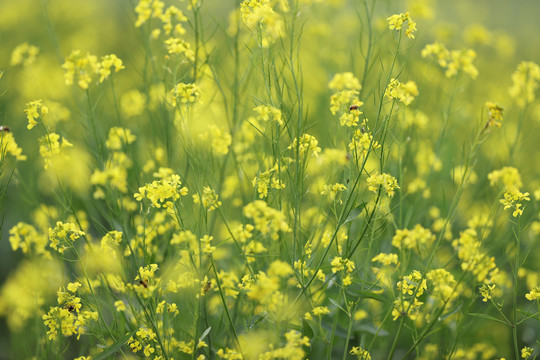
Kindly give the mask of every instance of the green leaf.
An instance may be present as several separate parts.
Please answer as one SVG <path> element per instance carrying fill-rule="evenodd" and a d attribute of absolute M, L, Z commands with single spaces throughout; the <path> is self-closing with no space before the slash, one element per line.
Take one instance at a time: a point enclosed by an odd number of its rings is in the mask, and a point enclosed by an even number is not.
<path fill-rule="evenodd" d="M 202 339 L 203 341 L 206 336 L 207 336 L 211 329 L 211 327 L 208 327 L 202 334 L 199 339 L 201 341 Z"/>
<path fill-rule="evenodd" d="M 128 333 L 122 337 L 115 343 L 108 347 L 104 349 L 104 351 L 99 354 L 95 357 L 92 359 L 96 360 L 100 360 L 110 358 L 108 357 L 112 355 L 117 351 L 124 345 L 125 345 L 127 341 L 138 329 L 136 329 L 129 333 Z"/>
<path fill-rule="evenodd" d="M 489 315 L 480 313 L 468 313 L 470 316 L 482 318 L 494 321 L 507 325 L 509 325 L 508 323 L 502 320 L 501 320 Z"/>
<path fill-rule="evenodd" d="M 301 331 L 303 335 L 309 337 L 307 338 L 312 339 L 314 338 L 314 334 L 313 330 L 306 319 L 302 319 L 302 331 Z"/>
<path fill-rule="evenodd" d="M 441 316 L 440 315 L 440 320 L 444 320 L 449 317 L 457 313 L 461 310 L 462 306 L 462 304 L 460 303 L 451 310 L 450 311 L 446 313 Z"/>
<path fill-rule="evenodd" d="M 364 209 L 367 203 L 365 202 L 355 208 L 350 211 L 347 217 L 343 223 L 344 224 L 345 224 L 356 219 L 362 212 Z"/>
<path fill-rule="evenodd" d="M 330 302 L 338 308 L 340 309 L 347 314 L 348 314 L 348 311 L 347 311 L 340 305 L 334 300 L 333 299 L 329 299 Z"/>

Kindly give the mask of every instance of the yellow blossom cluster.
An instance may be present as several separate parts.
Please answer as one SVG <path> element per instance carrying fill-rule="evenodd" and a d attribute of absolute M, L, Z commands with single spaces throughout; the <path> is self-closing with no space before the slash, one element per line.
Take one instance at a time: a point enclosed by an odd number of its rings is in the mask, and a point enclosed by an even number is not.
<path fill-rule="evenodd" d="M 514 98 L 519 107 L 523 108 L 526 105 L 533 102 L 535 98 L 535 91 L 538 87 L 540 80 L 540 66 L 533 62 L 529 61 L 525 61 L 520 63 L 515 71 L 512 75 L 512 79 L 513 83 L 509 91 L 510 96 Z"/>
<path fill-rule="evenodd" d="M 279 14 L 271 7 L 268 0 L 244 0 L 240 6 L 240 10 L 243 21 L 247 28 L 253 30 L 262 32 L 262 34 L 258 40 L 263 47 L 268 47 L 275 42 L 285 34 L 285 25 Z"/>
<path fill-rule="evenodd" d="M 406 105 L 410 105 L 410 104 L 418 94 L 418 89 L 416 83 L 413 81 L 409 81 L 405 83 L 401 83 L 399 80 L 392 78 L 386 90 L 385 95 L 389 100 L 398 99 Z"/>
<path fill-rule="evenodd" d="M 499 200 L 504 207 L 505 210 L 510 208 L 514 210 L 512 214 L 515 218 L 523 214 L 523 206 L 522 202 L 526 201 L 530 201 L 529 194 L 528 192 L 522 192 L 519 190 L 522 185 L 521 177 L 518 170 L 513 167 L 504 167 L 499 170 L 495 170 L 488 174 L 488 178 L 492 186 L 499 184 L 502 184 L 503 188 L 503 198 Z"/>
<path fill-rule="evenodd" d="M 422 248 L 427 247 L 432 244 L 435 240 L 435 235 L 433 235 L 429 229 L 426 229 L 419 224 L 416 224 L 413 229 L 409 229 L 397 230 L 396 233 L 392 239 L 392 245 L 399 249 L 418 249 Z"/>
<path fill-rule="evenodd" d="M 380 186 L 384 191 L 390 198 L 394 196 L 395 192 L 395 189 L 400 189 L 397 183 L 397 179 L 389 174 L 384 173 L 382 174 L 375 174 L 370 176 L 367 180 L 368 190 L 377 193 Z"/>
<path fill-rule="evenodd" d="M 113 54 L 103 56 L 101 62 L 100 62 L 96 56 L 89 53 L 85 53 L 80 50 L 73 50 L 67 58 L 62 66 L 65 71 L 64 79 L 67 85 L 72 85 L 75 81 L 81 89 L 86 90 L 92 82 L 95 75 L 100 75 L 99 82 L 102 82 L 110 76 L 113 66 L 116 73 L 124 68 L 122 60 Z"/>
<path fill-rule="evenodd" d="M 446 69 L 445 74 L 448 78 L 455 76 L 461 70 L 467 74 L 474 80 L 478 75 L 478 71 L 473 62 L 476 57 L 476 53 L 473 49 L 449 50 L 442 44 L 436 41 L 435 43 L 426 45 L 422 52 L 422 56 L 423 58 L 434 56 L 437 60 L 438 64 L 444 69 Z"/>
<path fill-rule="evenodd" d="M 265 201 L 260 200 L 256 200 L 244 206 L 243 212 L 246 217 L 253 220 L 255 229 L 263 235 L 269 235 L 272 239 L 277 240 L 280 232 L 289 232 L 290 228 L 286 221 L 285 215 L 280 211 L 269 207 Z"/>
<path fill-rule="evenodd" d="M 408 11 L 407 13 L 396 14 L 391 16 L 387 18 L 389 29 L 394 30 L 401 30 L 404 23 L 407 22 L 408 26 L 407 30 L 405 32 L 406 36 L 414 40 L 414 35 L 413 33 L 417 31 L 416 24 L 411 18 Z"/>
<path fill-rule="evenodd" d="M 179 175 L 173 174 L 172 175 L 166 176 L 160 179 L 139 188 L 139 192 L 134 194 L 135 199 L 138 201 L 142 201 L 143 199 L 147 199 L 151 201 L 152 206 L 158 208 L 162 207 L 168 208 L 172 208 L 175 201 L 188 194 L 188 190 L 186 187 L 182 187 L 182 183 Z"/>

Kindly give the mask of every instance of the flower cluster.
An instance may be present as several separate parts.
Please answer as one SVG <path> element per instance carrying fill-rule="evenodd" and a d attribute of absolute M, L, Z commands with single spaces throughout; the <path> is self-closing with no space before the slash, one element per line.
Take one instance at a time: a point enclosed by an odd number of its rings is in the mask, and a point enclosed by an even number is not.
<path fill-rule="evenodd" d="M 396 79 L 391 79 L 391 80 L 385 92 L 385 95 L 389 100 L 398 99 L 406 105 L 409 105 L 414 99 L 414 97 L 418 95 L 418 89 L 416 83 L 413 81 L 409 81 L 406 83 L 401 83 Z"/>
<path fill-rule="evenodd" d="M 154 181 L 139 188 L 139 192 L 134 194 L 135 200 L 140 201 L 146 199 L 150 200 L 153 207 L 160 208 L 160 207 L 171 208 L 173 207 L 173 203 L 181 197 L 187 195 L 188 191 L 187 187 L 182 187 L 182 183 L 179 175 L 173 174 Z"/>
<path fill-rule="evenodd" d="M 495 170 L 488 174 L 488 178 L 492 186 L 502 183 L 503 187 L 503 199 L 500 199 L 500 203 L 503 205 L 505 210 L 510 208 L 514 210 L 512 216 L 517 217 L 523 215 L 523 206 L 522 202 L 530 200 L 528 191 L 524 193 L 519 190 L 522 185 L 521 177 L 518 170 L 512 167 L 504 167 L 499 170 Z"/>
<path fill-rule="evenodd" d="M 395 14 L 387 18 L 389 29 L 401 30 L 404 22 L 408 22 L 408 27 L 405 33 L 408 38 L 414 39 L 414 34 L 412 33 L 417 31 L 416 24 L 411 18 L 408 11 L 407 13 Z"/>
<path fill-rule="evenodd" d="M 56 155 L 60 154 L 62 149 L 73 146 L 73 145 L 64 138 L 60 141 L 60 135 L 53 133 L 49 133 L 40 138 L 39 139 L 39 152 L 42 157 L 44 161 L 44 168 L 46 169 L 52 164 L 52 160 Z"/>
<path fill-rule="evenodd" d="M 253 109 L 257 114 L 257 118 L 262 120 L 266 122 L 267 121 L 271 121 L 275 122 L 281 126 L 285 125 L 284 124 L 283 117 L 281 110 L 272 106 L 268 105 L 261 105 L 259 106 L 258 106 Z"/>
<path fill-rule="evenodd" d="M 445 74 L 448 78 L 455 76 L 460 69 L 474 79 L 478 76 L 478 71 L 473 62 L 476 57 L 475 51 L 471 49 L 453 50 L 449 50 L 442 44 L 436 41 L 435 43 L 426 45 L 422 52 L 422 57 L 426 58 L 432 56 L 436 57 L 438 64 L 444 69 L 446 69 Z"/>
<path fill-rule="evenodd" d="M 42 100 L 36 100 L 30 102 L 26 104 L 26 107 L 24 111 L 27 116 L 28 122 L 27 128 L 30 130 L 37 125 L 36 119 L 40 118 L 45 116 L 44 115 L 48 114 L 49 110 L 47 106 L 43 105 Z"/>
<path fill-rule="evenodd" d="M 245 216 L 253 220 L 255 229 L 264 235 L 269 235 L 272 239 L 277 240 L 279 237 L 279 232 L 289 232 L 290 230 L 289 226 L 285 220 L 286 218 L 284 214 L 280 211 L 269 207 L 265 201 L 259 200 L 255 200 L 244 207 L 243 211 Z"/>
<path fill-rule="evenodd" d="M 416 224 L 413 229 L 406 229 L 400 230 L 398 229 L 392 239 L 392 246 L 401 249 L 417 250 L 425 248 L 431 245 L 435 240 L 435 236 L 430 230 L 423 227 L 419 224 Z"/>
<path fill-rule="evenodd" d="M 372 175 L 367 179 L 368 189 L 369 190 L 377 194 L 380 186 L 390 198 L 394 196 L 395 192 L 395 189 L 400 189 L 397 183 L 397 179 L 389 174 L 384 173 L 382 174 L 376 174 Z"/>
<path fill-rule="evenodd" d="M 70 283 L 67 292 L 62 288 L 58 291 L 57 296 L 58 306 L 50 308 L 49 312 L 41 317 L 48 328 L 47 332 L 49 340 L 55 340 L 59 334 L 68 337 L 76 334 L 79 341 L 81 335 L 85 333 L 90 320 L 98 321 L 98 313 L 93 311 L 83 311 L 82 308 L 81 298 L 75 295 L 81 284 L 77 283 Z"/>
<path fill-rule="evenodd" d="M 191 83 L 179 83 L 169 92 L 168 100 L 173 107 L 175 107 L 179 104 L 185 106 L 192 105 L 197 102 L 200 96 L 200 91 L 199 87 L 195 84 Z"/>
<path fill-rule="evenodd" d="M 487 101 L 485 105 L 487 109 L 487 113 L 488 119 L 485 125 L 484 130 L 494 127 L 500 127 L 502 124 L 503 117 L 503 113 L 504 109 L 499 105 L 495 103 Z"/>
<path fill-rule="evenodd" d="M 275 12 L 269 4 L 267 0 L 244 0 L 239 7 L 242 15 L 242 19 L 245 25 L 250 29 L 255 30 L 260 29 L 262 36 L 260 40 L 262 47 L 268 47 L 285 34 L 285 25 L 279 14 Z"/>
<path fill-rule="evenodd" d="M 509 91 L 510 96 L 515 99 L 519 107 L 523 108 L 526 105 L 533 102 L 535 96 L 534 91 L 538 88 L 538 84 L 540 80 L 540 66 L 533 62 L 529 61 L 524 61 L 519 64 L 516 70 L 512 75 L 513 84 Z"/>
<path fill-rule="evenodd" d="M 203 188 L 202 194 L 197 194 L 193 195 L 194 203 L 201 203 L 207 211 L 211 211 L 216 209 L 222 205 L 221 201 L 219 201 L 218 196 L 213 189 L 207 186 Z"/>
<path fill-rule="evenodd" d="M 132 143 L 136 140 L 136 136 L 132 134 L 130 129 L 127 129 L 119 127 L 112 127 L 109 131 L 108 139 L 106 140 L 105 144 L 108 149 L 115 150 L 120 150 L 124 146 Z"/>
<path fill-rule="evenodd" d="M 368 152 L 381 147 L 381 146 L 374 138 L 372 134 L 362 129 L 357 129 L 354 133 L 350 143 L 349 142 L 348 148 L 356 154 L 366 156 Z"/>
<path fill-rule="evenodd" d="M 40 51 L 38 47 L 25 42 L 18 45 L 13 51 L 11 55 L 10 65 L 13 66 L 22 65 L 25 67 L 33 64 L 36 60 L 36 58 Z"/>
<path fill-rule="evenodd" d="M 73 246 L 74 241 L 79 238 L 85 235 L 83 231 L 79 229 L 79 227 L 72 223 L 64 223 L 59 221 L 54 228 L 49 228 L 49 233 L 50 246 L 57 251 L 62 254 L 67 248 Z"/>
<path fill-rule="evenodd" d="M 273 189 L 280 190 L 285 188 L 285 185 L 281 179 L 277 178 L 278 167 L 277 164 L 269 170 L 265 171 L 261 173 L 252 180 L 252 184 L 254 188 L 256 188 L 260 199 L 267 198 L 269 189 Z"/>
<path fill-rule="evenodd" d="M 475 276 L 478 282 L 489 284 L 493 282 L 492 278 L 497 275 L 499 271 L 496 266 L 494 257 L 489 257 L 480 247 L 480 242 L 476 230 L 472 229 L 467 229 L 460 233 L 460 237 L 452 242 L 452 245 L 457 252 L 458 256 L 461 261 L 461 266 L 462 270 L 470 272 Z"/>
<path fill-rule="evenodd" d="M 309 155 L 313 157 L 317 157 L 321 151 L 321 149 L 318 145 L 318 140 L 313 136 L 308 134 L 304 134 L 300 137 L 300 141 L 296 137 L 293 142 L 287 149 L 291 150 L 295 153 L 298 148 L 299 156 L 307 156 Z"/>
<path fill-rule="evenodd" d="M 80 50 L 73 50 L 67 58 L 65 62 L 62 66 L 65 71 L 64 79 L 67 85 L 72 85 L 75 81 L 79 87 L 84 90 L 88 89 L 93 80 L 94 76 L 99 75 L 100 77 L 99 82 L 102 82 L 110 76 L 112 66 L 117 73 L 124 68 L 122 60 L 113 54 L 103 56 L 101 62 L 100 62 L 96 56 L 89 53 L 84 53 Z"/>

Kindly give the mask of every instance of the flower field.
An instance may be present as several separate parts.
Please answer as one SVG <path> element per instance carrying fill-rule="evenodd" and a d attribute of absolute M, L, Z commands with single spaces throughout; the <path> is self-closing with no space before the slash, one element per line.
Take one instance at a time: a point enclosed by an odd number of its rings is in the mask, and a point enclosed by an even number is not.
<path fill-rule="evenodd" d="M 154 360 L 389 359 L 535 359 L 540 350 L 540 185 L 540 48 L 539 1 L 349 0 L 0 0 L 0 323 L 0 359 L 150 359 Z"/>

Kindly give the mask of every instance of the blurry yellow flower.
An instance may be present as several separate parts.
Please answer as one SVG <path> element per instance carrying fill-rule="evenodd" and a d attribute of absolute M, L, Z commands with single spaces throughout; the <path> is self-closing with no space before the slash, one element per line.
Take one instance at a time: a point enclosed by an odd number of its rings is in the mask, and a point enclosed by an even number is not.
<path fill-rule="evenodd" d="M 144 112 L 146 106 L 147 100 L 145 95 L 137 90 L 133 89 L 123 94 L 120 99 L 120 105 L 122 112 L 127 118 L 135 116 L 140 115 Z"/>
<path fill-rule="evenodd" d="M 191 105 L 197 102 L 200 96 L 200 90 L 198 86 L 192 83 L 187 84 L 183 83 L 179 83 L 172 89 L 169 95 L 168 99 L 172 106 L 176 107 L 178 102 L 181 105 Z"/>
<path fill-rule="evenodd" d="M 4 154 L 9 154 L 13 156 L 17 161 L 24 161 L 28 158 L 22 154 L 22 148 L 18 147 L 17 143 L 15 141 L 14 137 L 12 133 L 7 131 L 0 131 L 0 157 L 3 158 Z"/>
<path fill-rule="evenodd" d="M 253 110 L 258 114 L 258 118 L 264 121 L 274 121 L 280 125 L 281 126 L 285 125 L 284 124 L 283 118 L 281 110 L 269 105 L 262 105 L 254 108 Z"/>
<path fill-rule="evenodd" d="M 199 138 L 204 141 L 209 140 L 211 141 L 211 149 L 214 154 L 220 156 L 226 155 L 229 151 L 229 147 L 232 142 L 232 138 L 229 132 L 225 131 L 221 128 L 214 125 L 210 125 L 208 131 L 199 135 Z"/>
<path fill-rule="evenodd" d="M 99 73 L 100 65 L 97 59 L 97 57 L 88 53 L 84 53 L 80 50 L 73 50 L 66 60 L 62 67 L 65 71 L 65 81 L 67 85 L 72 85 L 76 81 L 79 87 L 84 90 L 88 89 L 89 85 L 92 81 L 94 76 Z"/>
<path fill-rule="evenodd" d="M 449 78 L 455 76 L 459 70 L 463 70 L 466 73 L 474 80 L 478 75 L 478 71 L 472 62 L 476 57 L 476 53 L 471 49 L 454 50 L 450 51 L 441 43 L 435 42 L 435 43 L 426 45 L 421 53 L 424 58 L 432 56 L 436 57 L 439 65 L 446 70 L 445 75 Z"/>
<path fill-rule="evenodd" d="M 512 75 L 513 84 L 509 90 L 509 95 L 515 99 L 519 107 L 523 108 L 526 104 L 532 103 L 535 98 L 535 91 L 538 87 L 538 84 L 540 80 L 540 68 L 536 63 L 529 61 L 524 61 L 519 64 L 516 70 Z"/>
<path fill-rule="evenodd" d="M 180 38 L 171 37 L 165 40 L 164 43 L 169 54 L 183 54 L 188 60 L 193 61 L 195 60 L 195 55 L 192 49 L 190 44 L 186 41 Z"/>
<path fill-rule="evenodd" d="M 383 253 L 379 253 L 379 254 L 372 258 L 371 261 L 374 262 L 378 262 L 386 266 L 393 265 L 391 264 L 398 265 L 399 263 L 398 256 L 397 254 L 389 253 L 391 254 Z"/>
<path fill-rule="evenodd" d="M 338 183 L 331 185 L 325 185 L 323 186 L 323 190 L 321 191 L 321 195 L 327 195 L 327 196 L 331 202 L 335 201 L 339 193 L 344 191 L 348 189 L 347 188 L 344 184 Z M 339 200 L 340 204 L 341 203 L 343 201 Z"/>
<path fill-rule="evenodd" d="M 499 105 L 495 103 L 487 101 L 485 104 L 486 108 L 487 106 L 487 111 L 488 119 L 485 126 L 483 131 L 492 127 L 500 127 L 502 123 L 503 117 L 503 113 L 504 109 Z"/>
<path fill-rule="evenodd" d="M 334 91 L 349 90 L 360 90 L 362 86 L 361 87 L 360 81 L 356 78 L 352 72 L 346 72 L 342 73 L 336 73 L 331 80 L 328 85 L 329 89 Z"/>
<path fill-rule="evenodd" d="M 318 146 L 318 140 L 314 136 L 307 134 L 303 134 L 300 138 L 300 142 L 296 137 L 293 142 L 287 149 L 296 152 L 298 147 L 299 156 L 307 156 L 309 155 L 313 157 L 317 157 L 321 150 Z"/>
<path fill-rule="evenodd" d="M 286 232 L 291 231 L 286 221 L 285 215 L 280 211 L 272 208 L 267 205 L 267 203 L 261 200 L 255 200 L 245 206 L 243 211 L 245 216 L 253 220 L 255 229 L 264 235 L 269 235 L 272 239 L 277 240 L 279 237 L 279 231 Z"/>
<path fill-rule="evenodd" d="M 111 68 L 114 67 L 116 73 L 125 68 L 121 59 L 119 59 L 114 53 L 109 55 L 102 56 L 102 60 L 99 67 L 100 81 L 101 82 L 108 78 L 111 73 Z"/>
<path fill-rule="evenodd" d="M 414 249 L 416 250 L 432 244 L 435 240 L 435 235 L 428 229 L 423 228 L 420 224 L 416 224 L 413 229 L 404 229 L 402 230 L 398 229 L 392 239 L 392 246 L 393 246 L 399 249 L 405 248 L 406 249 Z"/>
<path fill-rule="evenodd" d="M 109 130 L 108 138 L 105 143 L 105 144 L 108 149 L 114 150 L 118 150 L 122 149 L 122 146 L 133 143 L 136 139 L 136 136 L 132 134 L 130 129 L 127 129 L 119 127 L 114 127 Z"/>
<path fill-rule="evenodd" d="M 221 201 L 219 201 L 218 196 L 213 189 L 207 186 L 203 188 L 202 194 L 197 194 L 193 195 L 193 199 L 195 204 L 201 203 L 207 211 L 211 211 L 216 209 L 222 205 Z"/>
<path fill-rule="evenodd" d="M 37 47 L 24 42 L 18 45 L 13 51 L 11 55 L 10 65 L 15 66 L 19 65 L 28 66 L 35 62 L 36 58 L 40 51 L 41 50 Z"/>
<path fill-rule="evenodd" d="M 61 142 L 59 141 L 61 137 L 55 133 L 51 133 L 39 138 L 39 153 L 43 158 L 45 163 L 44 168 L 47 169 L 51 164 L 52 158 L 56 155 L 60 154 L 61 150 L 68 147 L 74 146 L 63 137 Z"/>
<path fill-rule="evenodd" d="M 525 295 L 526 299 L 530 301 L 532 301 L 540 299 L 540 286 L 535 286 L 530 292 Z"/>
<path fill-rule="evenodd" d="M 396 98 L 398 99 L 406 105 L 409 105 L 414 99 L 414 97 L 418 95 L 418 89 L 416 83 L 413 81 L 409 81 L 406 83 L 401 83 L 396 79 L 391 79 L 391 81 L 386 89 L 385 95 L 388 99 L 392 100 Z"/>
<path fill-rule="evenodd" d="M 243 23 L 251 30 L 257 30 L 258 27 L 262 32 L 261 45 L 264 47 L 268 47 L 278 39 L 284 35 L 285 31 L 285 24 L 278 14 L 270 7 L 267 0 L 244 0 L 240 7 Z"/>
<path fill-rule="evenodd" d="M 331 313 L 330 312 L 329 308 L 324 306 L 320 306 L 313 309 L 312 312 L 314 316 L 320 316 Z"/>
<path fill-rule="evenodd" d="M 373 150 L 382 147 L 373 137 L 371 133 L 366 132 L 361 129 L 357 129 L 354 133 L 351 143 L 349 143 L 348 148 L 356 153 L 356 154 L 366 156 L 369 150 L 373 151 Z"/>

